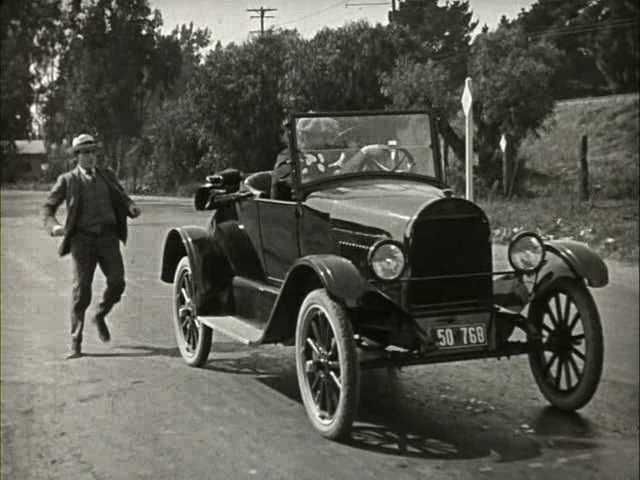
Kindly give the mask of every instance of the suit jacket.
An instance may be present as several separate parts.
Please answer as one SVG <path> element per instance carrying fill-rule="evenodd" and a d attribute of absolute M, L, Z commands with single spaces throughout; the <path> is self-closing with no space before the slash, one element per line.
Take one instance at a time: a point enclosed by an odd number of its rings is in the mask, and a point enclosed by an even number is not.
<path fill-rule="evenodd" d="M 80 214 L 82 189 L 80 168 L 76 168 L 59 176 L 56 182 L 49 193 L 48 197 L 42 208 L 42 216 L 45 229 L 51 234 L 54 226 L 60 225 L 55 216 L 57 209 L 64 200 L 66 203 L 67 213 L 64 227 L 65 234 L 59 248 L 59 253 L 62 257 L 70 252 L 70 239 L 76 231 L 77 224 Z M 108 186 L 111 202 L 116 218 L 117 234 L 119 239 L 125 244 L 127 239 L 127 216 L 129 216 L 129 206 L 133 203 L 118 180 L 112 169 L 96 167 L 95 174 L 100 176 Z"/>
<path fill-rule="evenodd" d="M 288 148 L 283 150 L 278 155 L 272 173 L 271 194 L 269 198 L 281 200 L 291 200 L 292 196 L 293 183 L 291 162 Z"/>

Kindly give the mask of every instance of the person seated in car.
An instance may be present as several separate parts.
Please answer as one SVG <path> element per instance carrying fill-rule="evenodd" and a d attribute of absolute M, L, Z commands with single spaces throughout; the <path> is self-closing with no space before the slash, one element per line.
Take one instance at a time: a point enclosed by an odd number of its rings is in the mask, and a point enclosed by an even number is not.
<path fill-rule="evenodd" d="M 270 197 L 272 199 L 288 201 L 292 199 L 293 183 L 293 177 L 287 132 L 286 129 L 287 123 L 283 121 L 279 134 L 279 143 L 280 151 L 277 156 L 274 167 L 272 171 L 272 177 Z"/>
<path fill-rule="evenodd" d="M 305 183 L 331 174 L 330 168 L 338 159 L 345 145 L 339 139 L 341 133 L 339 124 L 335 119 L 323 117 L 302 118 L 298 123 L 297 128 L 298 147 L 301 153 L 301 177 Z"/>
<path fill-rule="evenodd" d="M 296 136 L 301 168 L 300 174 L 303 182 L 308 182 L 329 174 L 329 166 L 336 161 L 339 154 L 328 150 L 334 146 L 334 141 L 338 136 L 340 131 L 338 122 L 330 118 L 323 117 L 301 118 L 296 125 Z M 271 198 L 281 200 L 290 200 L 292 196 L 293 182 L 293 177 L 290 154 L 286 134 L 286 124 L 283 124 L 280 141 L 284 147 L 278 155 L 272 173 L 272 179 Z"/>
<path fill-rule="evenodd" d="M 370 145 L 360 148 L 356 145 L 348 144 L 343 138 L 345 132 L 340 130 L 340 124 L 334 119 L 326 117 L 301 118 L 296 125 L 296 136 L 299 153 L 301 180 L 305 183 L 337 173 L 346 173 L 359 171 L 368 157 L 387 157 L 388 146 L 383 145 Z M 282 125 L 280 141 L 284 147 L 278 155 L 272 173 L 271 198 L 279 200 L 292 200 L 293 177 L 290 154 L 286 132 L 286 124 Z"/>

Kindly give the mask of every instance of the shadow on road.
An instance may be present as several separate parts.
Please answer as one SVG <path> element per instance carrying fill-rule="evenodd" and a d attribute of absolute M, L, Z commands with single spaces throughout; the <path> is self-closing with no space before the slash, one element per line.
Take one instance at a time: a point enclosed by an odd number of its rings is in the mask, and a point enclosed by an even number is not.
<path fill-rule="evenodd" d="M 590 423 L 577 412 L 571 412 L 563 411 L 552 406 L 547 406 L 540 411 L 533 421 L 533 427 L 537 433 L 547 435 L 561 435 L 575 437 L 591 437 L 593 433 L 593 429 Z"/>
<path fill-rule="evenodd" d="M 236 344 L 216 344 L 214 347 L 215 352 L 204 367 L 208 370 L 224 373 L 240 375 L 250 375 L 258 377 L 271 377 L 278 378 L 287 374 L 289 359 L 281 355 L 277 356 L 269 356 L 248 347 L 240 346 Z M 295 364 L 293 373 L 295 378 Z"/>
<path fill-rule="evenodd" d="M 114 349 L 130 350 L 134 350 L 132 351 L 96 353 L 83 352 L 83 357 L 110 358 L 143 357 L 150 357 L 161 356 L 174 358 L 181 356 L 177 347 L 170 348 L 141 345 L 116 345 Z"/>
<path fill-rule="evenodd" d="M 589 449 L 598 446 L 587 439 L 591 431 L 589 423 L 578 414 L 565 412 L 547 406 L 534 416 L 531 426 L 537 434 L 529 435 L 517 430 L 517 426 L 504 425 L 500 416 L 475 416 L 440 400 L 439 394 L 404 378 L 394 370 L 363 371 L 359 412 L 350 437 L 345 443 L 351 447 L 398 457 L 457 460 L 489 457 L 496 462 L 510 462 L 530 459 L 540 456 L 543 447 L 566 449 Z M 217 372 L 255 376 L 256 380 L 297 403 L 303 404 L 299 393 L 294 356 L 264 354 L 260 351 L 249 349 L 239 352 L 230 347 L 216 349 L 218 357 L 211 358 L 205 368 Z"/>

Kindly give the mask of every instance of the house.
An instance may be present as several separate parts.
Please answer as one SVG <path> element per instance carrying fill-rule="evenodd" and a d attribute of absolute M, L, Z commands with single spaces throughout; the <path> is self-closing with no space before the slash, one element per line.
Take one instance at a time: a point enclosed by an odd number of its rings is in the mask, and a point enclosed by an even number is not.
<path fill-rule="evenodd" d="M 3 149 L 2 162 L 2 182 L 13 182 L 17 180 L 32 180 L 40 178 L 43 170 L 43 165 L 46 165 L 47 159 L 45 145 L 43 139 L 37 139 L 33 140 L 14 140 L 14 148 Z"/>

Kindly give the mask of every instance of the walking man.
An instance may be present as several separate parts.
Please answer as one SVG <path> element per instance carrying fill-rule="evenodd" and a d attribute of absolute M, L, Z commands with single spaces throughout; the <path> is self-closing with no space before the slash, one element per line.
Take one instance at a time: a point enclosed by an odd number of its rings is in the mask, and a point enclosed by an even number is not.
<path fill-rule="evenodd" d="M 93 276 L 98 264 L 106 278 L 106 288 L 93 320 L 101 340 L 107 343 L 110 339 L 110 333 L 105 320 L 106 316 L 120 299 L 125 287 L 125 272 L 119 242 L 125 243 L 127 238 L 127 217 L 136 218 L 142 212 L 126 193 L 112 170 L 96 166 L 96 152 L 99 146 L 91 135 L 81 134 L 72 140 L 72 150 L 77 162 L 76 168 L 59 176 L 44 205 L 42 212 L 45 227 L 50 235 L 63 237 L 59 250 L 61 256 L 71 253 L 73 265 L 73 281 L 71 315 L 71 348 L 67 358 L 81 357 L 81 349 L 85 312 L 91 301 Z M 64 227 L 55 218 L 57 209 L 65 200 L 67 211 Z"/>

